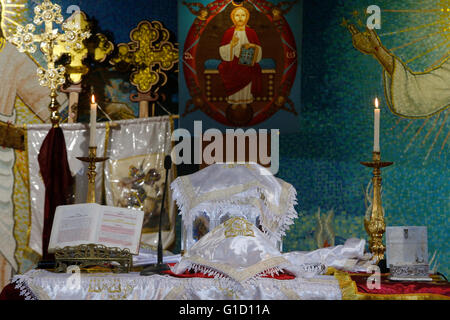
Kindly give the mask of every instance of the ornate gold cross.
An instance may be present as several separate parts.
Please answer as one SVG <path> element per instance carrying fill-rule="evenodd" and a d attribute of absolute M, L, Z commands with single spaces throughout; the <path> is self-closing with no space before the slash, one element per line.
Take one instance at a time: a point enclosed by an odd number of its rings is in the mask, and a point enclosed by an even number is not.
<path fill-rule="evenodd" d="M 137 87 L 138 94 L 130 97 L 132 101 L 140 103 L 140 117 L 148 117 L 148 102 L 157 100 L 159 96 L 157 92 L 159 88 L 167 83 L 167 76 L 165 72 L 171 70 L 178 61 L 178 50 L 173 43 L 169 41 L 170 35 L 169 30 L 163 27 L 162 23 L 158 21 L 143 21 L 138 24 L 137 28 L 133 29 L 130 33 L 131 42 L 127 44 L 123 43 L 118 45 L 118 52 L 117 56 L 111 59 L 111 63 L 118 69 L 130 69 L 133 71 L 130 78 L 131 83 Z M 159 87 L 152 93 L 151 91 L 155 86 Z M 152 113 L 154 114 L 154 108 Z"/>
<path fill-rule="evenodd" d="M 91 37 L 88 44 L 81 42 L 79 46 L 67 46 L 63 43 L 58 43 L 54 49 L 55 55 L 60 56 L 66 54 L 70 56 L 70 63 L 66 67 L 66 73 L 68 74 L 69 86 L 60 90 L 63 92 L 69 93 L 69 102 L 68 123 L 73 123 L 77 121 L 79 95 L 82 91 L 81 82 L 83 78 L 89 71 L 89 67 L 84 64 L 84 59 L 90 56 L 97 62 L 103 62 L 114 49 L 113 43 L 108 40 L 106 36 L 98 32 L 96 35 Z M 72 25 L 78 25 L 80 29 L 86 32 L 90 31 L 90 24 L 84 12 L 80 11 L 76 11 L 67 21 L 67 23 Z"/>
<path fill-rule="evenodd" d="M 76 19 L 75 14 L 65 22 L 61 14 L 61 7 L 48 0 L 44 0 L 41 5 L 36 6 L 34 9 L 35 16 L 32 24 L 28 24 L 24 27 L 18 26 L 15 33 L 8 40 L 16 46 L 20 52 L 34 53 L 37 49 L 36 43 L 40 43 L 40 50 L 44 54 L 47 64 L 47 68 L 40 67 L 38 70 L 39 84 L 51 89 L 51 102 L 49 107 L 51 112 L 51 120 L 54 127 L 59 126 L 60 119 L 59 110 L 59 105 L 56 100 L 57 93 L 57 89 L 65 83 L 65 77 L 66 69 L 62 66 L 56 66 L 56 62 L 60 57 L 63 51 L 68 52 L 82 49 L 82 42 L 91 36 L 89 30 L 83 30 L 80 24 L 80 19 Z M 43 33 L 35 34 L 36 26 L 44 25 Z M 60 33 L 58 29 L 54 28 L 54 24 L 60 24 L 64 32 Z"/>

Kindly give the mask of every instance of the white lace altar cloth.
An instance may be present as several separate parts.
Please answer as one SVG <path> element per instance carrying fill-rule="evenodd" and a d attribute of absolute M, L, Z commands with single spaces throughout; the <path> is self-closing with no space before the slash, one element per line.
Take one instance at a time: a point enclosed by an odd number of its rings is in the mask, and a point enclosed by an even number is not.
<path fill-rule="evenodd" d="M 21 295 L 29 299 L 48 300 L 341 300 L 342 296 L 338 281 L 332 276 L 318 276 L 309 279 L 297 278 L 290 280 L 278 280 L 270 278 L 263 278 L 244 284 L 240 287 L 227 288 L 227 282 L 212 278 L 178 278 L 166 275 L 141 276 L 137 273 L 117 274 L 108 273 L 102 274 L 82 274 L 54 273 L 43 270 L 32 270 L 22 275 L 16 275 L 13 279 L 17 289 L 21 290 Z"/>

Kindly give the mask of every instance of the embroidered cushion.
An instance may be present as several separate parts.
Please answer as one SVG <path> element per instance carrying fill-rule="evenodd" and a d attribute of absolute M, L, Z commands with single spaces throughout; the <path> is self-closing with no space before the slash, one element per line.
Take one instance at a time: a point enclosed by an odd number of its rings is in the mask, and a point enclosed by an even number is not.
<path fill-rule="evenodd" d="M 187 251 L 178 264 L 173 267 L 172 272 L 179 274 L 191 269 L 197 272 L 199 271 L 207 274 L 211 274 L 218 278 L 227 278 L 239 282 L 244 282 L 268 274 L 277 274 L 286 267 L 289 267 L 289 262 L 257 227 L 242 217 L 235 217 L 229 219 L 208 233 L 197 242 Z"/>

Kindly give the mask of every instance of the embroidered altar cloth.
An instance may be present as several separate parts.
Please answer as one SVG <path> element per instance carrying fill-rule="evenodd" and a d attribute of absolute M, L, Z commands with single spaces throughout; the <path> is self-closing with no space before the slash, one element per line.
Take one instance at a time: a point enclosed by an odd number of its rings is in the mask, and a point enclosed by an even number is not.
<path fill-rule="evenodd" d="M 342 296 L 338 281 L 332 276 L 318 276 L 309 279 L 299 278 L 287 280 L 280 280 L 272 278 L 261 278 L 250 283 L 246 283 L 238 287 L 228 287 L 227 282 L 220 279 L 197 277 L 187 278 L 164 275 L 140 276 L 139 273 L 115 274 L 110 273 L 94 274 L 77 274 L 55 273 L 44 270 L 32 270 L 22 275 L 14 276 L 13 283 L 22 295 L 30 299 L 49 300 L 340 300 Z"/>

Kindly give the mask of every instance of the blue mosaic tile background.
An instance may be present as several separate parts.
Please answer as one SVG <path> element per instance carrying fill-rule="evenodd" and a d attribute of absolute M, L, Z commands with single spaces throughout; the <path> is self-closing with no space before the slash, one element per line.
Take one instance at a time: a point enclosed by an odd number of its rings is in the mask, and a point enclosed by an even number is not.
<path fill-rule="evenodd" d="M 281 136 L 280 166 L 279 177 L 293 184 L 298 192 L 298 209 L 300 217 L 289 231 L 284 241 L 284 251 L 317 249 L 314 234 L 316 220 L 313 214 L 320 208 L 323 213 L 334 208 L 335 213 L 334 226 L 337 244 L 351 237 L 367 238 L 362 222 L 365 210 L 363 189 L 367 186 L 372 176 L 371 170 L 358 163 L 370 160 L 373 140 L 373 99 L 377 96 L 382 99 L 381 126 L 381 147 L 383 160 L 396 162 L 393 166 L 383 170 L 383 203 L 387 226 L 428 226 L 429 256 L 436 250 L 439 254 L 440 272 L 449 275 L 448 256 L 450 196 L 448 146 L 444 142 L 449 130 L 447 118 L 448 110 L 428 121 L 403 119 L 392 114 L 385 103 L 381 66 L 373 58 L 363 55 L 353 48 L 350 35 L 346 29 L 340 26 L 343 18 L 351 19 L 353 10 L 361 11 L 374 1 L 304 1 L 303 70 L 302 102 L 300 124 L 300 133 Z M 409 27 L 424 25 L 437 20 L 437 15 L 416 13 L 412 14 L 382 12 L 382 29 L 377 32 L 388 49 L 437 31 L 431 27 L 393 37 L 381 35 Z M 438 9 L 440 1 L 377 1 L 381 9 Z M 432 37 L 424 42 L 395 52 L 404 62 L 421 54 L 443 39 Z M 438 49 L 408 65 L 415 71 L 421 71 L 444 54 Z"/>

